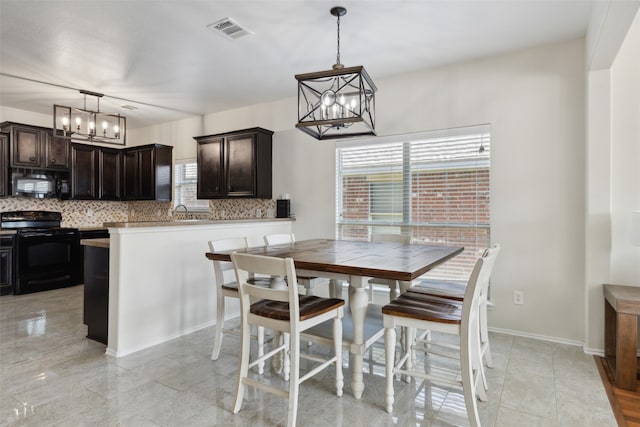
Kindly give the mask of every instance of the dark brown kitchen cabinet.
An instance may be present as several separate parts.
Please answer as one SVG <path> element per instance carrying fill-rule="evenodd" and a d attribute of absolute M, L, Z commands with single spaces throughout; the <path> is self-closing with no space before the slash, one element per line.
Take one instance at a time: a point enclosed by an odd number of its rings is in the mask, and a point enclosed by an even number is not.
<path fill-rule="evenodd" d="M 14 280 L 13 271 L 13 259 L 14 235 L 4 235 L 0 237 L 0 295 L 13 294 Z"/>
<path fill-rule="evenodd" d="M 9 179 L 9 158 L 8 154 L 9 146 L 9 133 L 0 132 L 0 197 L 6 197 L 9 193 L 8 185 Z"/>
<path fill-rule="evenodd" d="M 21 168 L 38 169 L 58 170 L 67 171 L 69 165 L 68 161 L 69 157 L 69 141 L 65 139 L 52 137 L 52 129 L 10 122 L 5 122 L 0 125 L 1 130 L 10 133 L 10 163 L 11 167 Z"/>
<path fill-rule="evenodd" d="M 66 139 L 52 137 L 50 133 L 45 133 L 45 158 L 44 169 L 61 169 L 68 170 L 69 154 L 69 143 Z"/>
<path fill-rule="evenodd" d="M 87 326 L 87 337 L 107 345 L 108 343 L 108 318 L 109 296 L 109 247 L 104 247 L 94 246 L 90 244 L 85 244 L 84 249 L 84 309 L 83 318 L 84 322 Z"/>
<path fill-rule="evenodd" d="M 225 194 L 224 187 L 223 148 L 224 142 L 224 138 L 212 138 L 198 141 L 197 150 L 197 199 L 207 199 L 222 198 Z"/>
<path fill-rule="evenodd" d="M 123 195 L 125 200 L 148 200 L 171 201 L 172 163 L 172 147 L 158 144 L 153 144 L 125 149 L 123 153 Z"/>
<path fill-rule="evenodd" d="M 71 198 L 82 200 L 121 200 L 121 151 L 120 150 L 83 144 L 73 143 L 71 150 Z"/>
<path fill-rule="evenodd" d="M 81 144 L 72 144 L 71 151 L 71 199 L 92 200 L 96 199 L 97 192 L 96 189 L 96 158 L 98 147 Z"/>
<path fill-rule="evenodd" d="M 101 147 L 98 152 L 97 162 L 98 186 L 98 198 L 101 200 L 121 200 L 121 174 L 122 168 L 121 151 L 116 149 L 103 148 Z"/>
<path fill-rule="evenodd" d="M 252 128 L 228 133 L 195 137 L 198 145 L 197 154 L 197 199 L 234 198 L 272 198 L 272 131 L 261 128 Z"/>

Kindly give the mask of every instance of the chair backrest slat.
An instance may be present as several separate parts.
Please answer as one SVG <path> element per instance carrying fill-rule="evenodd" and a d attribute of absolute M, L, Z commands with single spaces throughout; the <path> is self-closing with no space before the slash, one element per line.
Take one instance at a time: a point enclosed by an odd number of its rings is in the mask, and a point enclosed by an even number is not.
<path fill-rule="evenodd" d="M 289 283 L 296 283 L 297 280 L 293 258 L 280 258 L 268 257 L 257 255 L 238 253 L 232 253 L 231 256 L 235 269 L 242 302 L 247 300 L 244 297 L 248 295 L 258 299 L 264 299 L 283 302 L 289 302 L 292 319 L 294 315 L 299 317 L 299 310 L 298 291 L 297 286 L 288 286 L 283 289 L 277 289 L 261 287 L 247 283 L 247 278 L 253 275 L 263 275 L 275 277 L 286 278 Z"/>
<path fill-rule="evenodd" d="M 411 243 L 411 235 L 405 234 L 381 233 L 373 233 L 371 236 L 371 242 L 388 242 L 408 244 Z"/>
<path fill-rule="evenodd" d="M 265 245 L 269 246 L 278 245 L 284 245 L 288 244 L 295 243 L 295 237 L 293 233 L 283 233 L 281 234 L 273 234 L 264 236 Z"/>
<path fill-rule="evenodd" d="M 229 239 L 224 239 L 208 242 L 209 248 L 211 252 L 242 250 L 247 248 L 246 239 L 242 238 L 231 238 Z M 214 260 L 213 263 L 216 282 L 219 286 L 226 283 L 233 281 L 233 279 L 225 281 L 224 274 L 228 271 L 233 269 L 233 264 L 230 262 L 220 261 Z"/>

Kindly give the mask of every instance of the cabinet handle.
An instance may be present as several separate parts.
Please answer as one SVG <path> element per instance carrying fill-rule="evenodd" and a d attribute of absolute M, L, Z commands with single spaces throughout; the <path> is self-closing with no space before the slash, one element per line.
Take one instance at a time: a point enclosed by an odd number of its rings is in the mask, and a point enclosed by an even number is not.
<path fill-rule="evenodd" d="M 51 159 L 50 161 L 53 165 L 54 163 L 55 165 L 56 161 L 55 159 Z"/>
<path fill-rule="evenodd" d="M 30 157 L 29 159 L 30 161 L 34 161 L 37 159 L 34 157 Z"/>

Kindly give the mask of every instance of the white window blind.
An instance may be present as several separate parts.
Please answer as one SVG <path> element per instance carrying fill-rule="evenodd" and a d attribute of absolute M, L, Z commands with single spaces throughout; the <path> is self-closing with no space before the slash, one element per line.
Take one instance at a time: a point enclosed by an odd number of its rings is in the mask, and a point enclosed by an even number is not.
<path fill-rule="evenodd" d="M 196 159 L 175 160 L 175 171 L 174 204 L 174 208 L 181 204 L 186 206 L 189 211 L 209 211 L 209 200 L 197 200 L 197 166 Z"/>
<path fill-rule="evenodd" d="M 407 135 L 338 143 L 336 153 L 336 235 L 338 239 L 369 240 L 372 232 L 392 232 L 412 235 L 413 243 L 464 246 L 466 251 L 430 273 L 431 277 L 466 279 L 479 252 L 490 245 L 490 129 L 488 125 L 482 125 Z"/>

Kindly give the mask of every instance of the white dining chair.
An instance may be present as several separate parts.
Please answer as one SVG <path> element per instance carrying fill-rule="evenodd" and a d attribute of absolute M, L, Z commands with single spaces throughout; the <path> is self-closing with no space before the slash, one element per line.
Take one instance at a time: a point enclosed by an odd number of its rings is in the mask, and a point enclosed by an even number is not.
<path fill-rule="evenodd" d="M 264 236 L 264 241 L 266 246 L 289 245 L 295 243 L 295 235 L 292 233 L 280 233 L 278 234 L 270 234 Z M 314 295 L 314 287 L 321 283 L 327 282 L 328 279 L 310 276 L 297 276 L 298 284 L 304 287 L 306 295 Z"/>
<path fill-rule="evenodd" d="M 385 330 L 385 372 L 386 376 L 385 399 L 386 409 L 390 414 L 393 410 L 394 396 L 393 380 L 396 374 L 419 378 L 437 383 L 462 385 L 467 416 L 472 427 L 480 426 L 477 404 L 477 399 L 484 390 L 481 384 L 481 362 L 479 353 L 480 325 L 480 283 L 488 279 L 497 253 L 489 249 L 476 262 L 467 285 L 463 302 L 408 291 L 382 308 Z M 416 350 L 429 352 L 429 348 L 415 341 L 416 328 L 461 336 L 458 357 L 460 361 L 460 377 L 455 373 L 449 377 L 441 372 L 428 372 L 425 367 L 418 369 L 415 356 Z M 396 363 L 395 359 L 396 347 L 396 327 L 407 328 L 408 345 Z"/>
<path fill-rule="evenodd" d="M 225 298 L 233 298 L 239 300 L 239 293 L 232 262 L 218 261 L 214 260 L 213 263 L 216 291 L 216 321 L 214 342 L 211 359 L 216 361 L 219 357 L 224 333 L 229 334 L 240 335 L 237 329 L 229 328 L 224 328 L 225 312 Z M 232 238 L 213 241 L 209 241 L 208 244 L 211 252 L 241 250 L 245 249 L 247 245 L 245 238 Z M 257 335 L 258 355 L 264 354 L 264 329 L 260 326 L 257 330 Z M 270 286 L 270 280 L 260 281 L 256 284 L 262 286 Z M 258 368 L 259 373 L 262 374 L 264 365 L 260 364 Z"/>
<path fill-rule="evenodd" d="M 240 364 L 233 413 L 238 413 L 241 407 L 246 386 L 255 387 L 288 399 L 288 426 L 292 427 L 296 425 L 297 412 L 300 384 L 331 365 L 335 365 L 335 384 L 337 397 L 343 394 L 342 353 L 342 322 L 344 301 L 340 299 L 332 299 L 309 295 L 299 296 L 297 286 L 287 286 L 286 282 L 295 284 L 297 280 L 293 258 L 276 258 L 235 252 L 231 254 L 239 287 L 241 311 L 241 349 Z M 316 355 L 307 355 L 300 351 L 300 334 L 319 324 L 332 321 L 334 355 L 325 359 Z M 279 354 L 288 347 L 289 358 L 285 358 L 285 376 L 289 372 L 289 386 L 286 390 L 248 376 L 249 368 Z M 281 341 L 266 354 L 250 361 L 250 328 L 253 325 L 266 328 L 290 337 Z M 251 284 L 247 281 L 251 274 L 267 275 L 273 278 L 272 288 L 265 288 Z M 301 357 L 309 360 L 316 365 L 301 376 L 300 363 Z"/>
<path fill-rule="evenodd" d="M 488 390 L 488 383 L 484 369 L 485 363 L 488 368 L 494 367 L 490 346 L 488 328 L 488 323 L 489 289 L 490 279 L 494 263 L 492 263 L 491 268 L 478 285 L 480 288 L 480 333 L 479 350 L 482 361 L 482 382 L 485 390 Z M 410 288 L 411 292 L 440 297 L 460 301 L 464 300 L 467 284 L 461 281 L 428 279 L 419 279 L 414 281 L 414 285 Z M 496 258 L 501 249 L 500 245 L 496 243 L 489 249 L 484 249 L 483 253 L 490 250 Z M 423 337 L 419 337 L 429 343 L 429 336 L 428 330 Z"/>
<path fill-rule="evenodd" d="M 369 281 L 369 302 L 373 303 L 374 291 L 375 285 L 381 285 L 389 288 L 389 299 L 391 300 L 397 298 L 400 294 L 400 287 L 398 281 L 394 280 L 377 278 L 371 278 Z M 411 243 L 411 235 L 407 234 L 391 233 L 372 233 L 371 238 L 371 242 L 387 242 L 408 244 Z"/>

